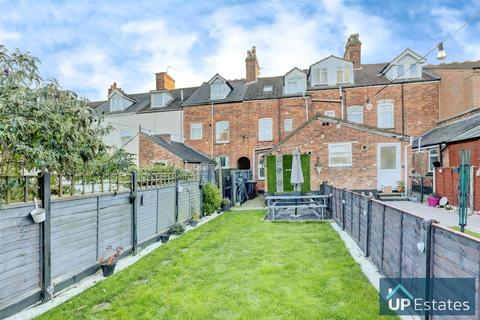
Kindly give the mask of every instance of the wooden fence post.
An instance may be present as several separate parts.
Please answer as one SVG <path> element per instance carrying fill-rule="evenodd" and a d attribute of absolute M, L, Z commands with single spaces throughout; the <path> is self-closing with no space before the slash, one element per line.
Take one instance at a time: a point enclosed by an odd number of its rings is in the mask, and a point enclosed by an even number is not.
<path fill-rule="evenodd" d="M 365 257 L 369 257 L 370 254 L 369 249 L 370 236 L 371 222 L 371 206 L 372 200 L 369 198 L 367 198 L 366 218 L 366 233 L 365 248 L 364 253 L 365 251 Z"/>
<path fill-rule="evenodd" d="M 345 230 L 345 200 L 345 189 L 342 190 L 342 195 L 341 199 L 342 207 L 341 213 L 342 217 L 342 230 Z"/>
<path fill-rule="evenodd" d="M 424 220 L 422 224 L 422 228 L 424 233 L 424 239 L 425 261 L 425 299 L 426 301 L 430 300 L 431 294 L 431 282 L 430 280 L 432 276 L 431 271 L 432 273 L 432 266 L 433 262 L 432 258 L 433 242 L 433 237 L 432 233 L 433 233 L 432 220 Z M 425 311 L 424 319 L 426 320 L 430 319 L 430 311 Z"/>
<path fill-rule="evenodd" d="M 175 172 L 175 223 L 179 222 L 178 221 L 179 215 L 179 194 L 178 190 L 179 186 L 178 171 L 178 169 L 176 169 Z"/>
<path fill-rule="evenodd" d="M 49 172 L 46 172 L 39 176 L 39 192 L 42 203 L 42 206 L 45 210 L 45 221 L 40 225 L 41 255 L 40 257 L 41 261 L 40 268 L 41 266 L 41 276 L 42 298 L 44 303 L 52 298 L 54 290 L 51 279 L 51 184 L 50 186 L 51 177 Z"/>
<path fill-rule="evenodd" d="M 132 214 L 132 254 L 136 254 L 137 252 L 138 239 L 137 230 L 138 215 L 137 214 L 138 207 L 137 194 L 137 172 L 132 172 L 131 175 L 131 192 Z"/>

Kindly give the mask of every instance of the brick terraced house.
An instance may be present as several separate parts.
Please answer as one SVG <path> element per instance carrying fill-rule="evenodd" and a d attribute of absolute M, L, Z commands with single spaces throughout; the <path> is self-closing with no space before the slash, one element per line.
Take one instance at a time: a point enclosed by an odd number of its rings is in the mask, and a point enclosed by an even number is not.
<path fill-rule="evenodd" d="M 282 76 L 270 77 L 259 77 L 259 67 L 255 47 L 246 53 L 246 79 L 228 80 L 217 74 L 209 81 L 202 84 L 182 105 L 185 143 L 217 160 L 222 167 L 252 169 L 259 189 L 264 189 L 265 169 L 264 154 L 291 134 L 301 125 L 319 115 L 330 117 L 368 128 L 365 139 L 372 143 L 377 143 L 380 149 L 368 147 L 370 153 L 375 151 L 375 157 L 380 159 L 382 150 L 386 157 L 396 160 L 387 165 L 385 170 L 367 177 L 373 179 L 370 188 L 385 186 L 396 187 L 397 182 L 403 179 L 402 170 L 404 166 L 400 149 L 401 143 L 397 141 L 394 148 L 380 147 L 386 138 L 392 143 L 391 138 L 380 137 L 372 128 L 403 137 L 419 135 L 435 126 L 438 117 L 439 107 L 438 103 L 440 78 L 422 68 L 424 61 L 414 65 L 421 57 L 410 49 L 406 49 L 391 61 L 386 63 L 361 64 L 361 43 L 356 33 L 348 39 L 343 57 L 330 56 L 313 64 L 307 69 L 293 68 Z M 365 190 L 365 179 L 354 179 L 364 176 L 356 160 L 338 167 L 333 171 L 325 170 L 322 179 L 334 182 L 339 175 L 347 175 L 352 178 L 348 187 Z M 311 143 L 325 146 L 314 150 L 301 148 L 301 152 L 314 152 L 311 158 L 311 168 L 315 166 L 316 159 L 328 154 L 327 140 L 317 141 L 318 137 Z M 331 135 L 332 141 L 350 143 L 356 139 L 342 129 Z M 315 170 L 311 170 L 313 180 L 318 181 Z M 322 121 L 315 121 L 310 126 L 321 125 Z M 368 162 L 375 167 L 378 161 Z M 363 139 L 357 144 L 362 146 Z"/>

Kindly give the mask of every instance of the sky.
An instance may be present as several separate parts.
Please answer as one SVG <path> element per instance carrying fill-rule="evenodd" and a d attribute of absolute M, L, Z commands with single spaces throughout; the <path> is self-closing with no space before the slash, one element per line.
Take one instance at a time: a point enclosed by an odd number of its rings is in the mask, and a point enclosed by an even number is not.
<path fill-rule="evenodd" d="M 448 62 L 480 59 L 480 0 L 458 1 L 387 1 L 383 0 L 359 1 L 326 0 L 312 1 L 142 1 L 20 1 L 0 0 L 0 42 L 10 50 L 17 49 L 29 52 L 41 60 L 40 70 L 44 79 L 57 79 L 64 88 L 74 91 L 91 100 L 106 100 L 108 87 L 115 81 L 126 93 L 144 92 L 155 89 L 155 72 L 166 71 L 174 77 L 177 87 L 197 86 L 213 77 L 217 73 L 228 79 L 245 78 L 245 52 L 255 45 L 262 76 L 282 75 L 294 67 L 306 68 L 315 62 L 331 54 L 342 56 L 346 40 L 351 33 L 359 33 L 362 44 L 362 63 L 378 63 L 390 61 L 407 47 L 423 55 L 461 26 L 465 21 L 472 19 L 469 24 L 445 43 Z M 437 63 L 434 53 L 428 57 L 428 63 Z"/>

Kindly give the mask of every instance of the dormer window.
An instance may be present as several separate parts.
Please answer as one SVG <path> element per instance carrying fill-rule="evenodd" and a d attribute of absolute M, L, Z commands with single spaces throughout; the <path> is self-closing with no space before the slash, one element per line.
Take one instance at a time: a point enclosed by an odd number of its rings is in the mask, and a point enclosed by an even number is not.
<path fill-rule="evenodd" d="M 306 89 L 306 74 L 301 70 L 297 68 L 294 68 L 285 75 L 284 80 L 284 93 L 287 94 L 295 94 L 304 93 Z"/>
<path fill-rule="evenodd" d="M 337 67 L 336 76 L 337 74 L 337 83 L 346 83 L 350 82 L 350 66 L 341 66 Z"/>
<path fill-rule="evenodd" d="M 422 67 L 425 62 L 425 58 L 416 53 L 409 49 L 407 49 L 404 51 L 394 59 L 381 70 L 380 74 L 385 76 L 388 80 L 403 79 L 417 79 L 422 77 Z"/>
<path fill-rule="evenodd" d="M 126 109 L 134 103 L 135 102 L 125 97 L 119 92 L 114 92 L 109 98 L 110 108 L 110 112 L 117 112 L 122 111 Z"/>
<path fill-rule="evenodd" d="M 328 72 L 327 68 L 317 68 L 313 70 L 313 84 L 316 85 L 327 85 L 328 83 Z"/>
<path fill-rule="evenodd" d="M 219 79 L 216 79 L 210 86 L 210 92 L 211 98 L 212 100 L 216 100 L 225 99 L 229 92 L 228 87 L 225 82 L 224 82 Z"/>
<path fill-rule="evenodd" d="M 158 93 L 152 93 L 151 96 L 151 102 L 152 108 L 158 108 L 167 106 L 173 99 L 173 98 L 169 93 L 165 92 L 160 92 Z"/>

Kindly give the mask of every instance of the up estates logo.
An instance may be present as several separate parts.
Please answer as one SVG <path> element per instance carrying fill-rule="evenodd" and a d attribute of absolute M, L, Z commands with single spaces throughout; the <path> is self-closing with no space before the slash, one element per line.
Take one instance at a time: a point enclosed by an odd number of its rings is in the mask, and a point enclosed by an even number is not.
<path fill-rule="evenodd" d="M 393 313 L 400 315 L 423 315 L 427 314 L 434 315 L 475 315 L 475 278 L 433 278 L 429 279 L 423 278 L 382 278 L 380 281 L 380 291 L 379 295 L 380 309 L 380 314 L 385 315 L 390 315 Z"/>
<path fill-rule="evenodd" d="M 395 311 L 399 310 L 403 311 L 411 307 L 414 300 L 413 296 L 402 284 L 398 284 L 394 289 L 390 288 L 388 290 L 388 295 L 385 297 L 388 302 L 388 306 L 390 310 Z"/>

